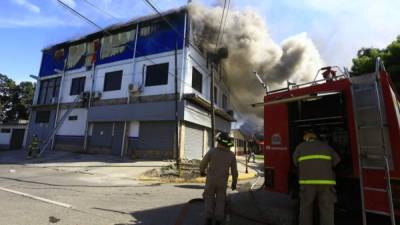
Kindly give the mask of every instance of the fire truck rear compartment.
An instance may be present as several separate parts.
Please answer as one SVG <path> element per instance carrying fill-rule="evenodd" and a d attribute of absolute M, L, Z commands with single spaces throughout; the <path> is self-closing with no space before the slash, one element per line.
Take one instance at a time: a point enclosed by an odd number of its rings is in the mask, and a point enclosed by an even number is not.
<path fill-rule="evenodd" d="M 342 94 L 339 93 L 313 99 L 302 100 L 288 103 L 289 141 L 290 145 L 289 148 L 292 154 L 298 144 L 302 142 L 304 131 L 312 129 L 318 133 L 320 139 L 330 144 L 341 158 L 341 162 L 336 169 L 337 181 L 337 188 L 339 201 L 337 205 L 343 205 L 347 208 L 352 206 L 356 202 L 347 202 L 348 199 L 354 199 L 354 196 L 359 196 L 358 185 L 354 179 L 350 179 L 353 173 L 352 157 L 349 137 L 347 115 L 345 102 Z M 296 169 L 292 167 L 291 171 L 293 172 L 288 181 L 291 194 L 296 193 L 298 188 L 297 181 Z M 354 195 L 350 198 L 345 195 Z"/>

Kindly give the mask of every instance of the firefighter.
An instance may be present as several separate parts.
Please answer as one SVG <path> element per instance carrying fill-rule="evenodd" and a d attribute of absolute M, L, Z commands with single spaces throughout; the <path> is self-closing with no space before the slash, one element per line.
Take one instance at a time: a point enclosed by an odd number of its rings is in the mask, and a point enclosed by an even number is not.
<path fill-rule="evenodd" d="M 216 225 L 222 224 L 224 219 L 225 207 L 226 192 L 229 173 L 229 169 L 231 170 L 232 180 L 231 187 L 232 191 L 236 189 L 238 174 L 236 160 L 234 153 L 229 150 L 233 145 L 232 139 L 228 133 L 222 132 L 216 135 L 217 147 L 212 149 L 205 155 L 200 164 L 200 172 L 201 176 L 206 176 L 206 183 L 203 195 L 205 202 L 205 209 L 206 225 L 211 225 L 215 217 Z M 207 175 L 205 172 L 207 168 Z"/>
<path fill-rule="evenodd" d="M 29 148 L 28 151 L 28 158 L 36 157 L 39 151 L 39 147 L 40 141 L 36 134 L 34 134 L 32 138 L 32 140 L 28 148 Z"/>
<path fill-rule="evenodd" d="M 319 209 L 321 225 L 334 225 L 334 205 L 336 202 L 336 192 L 334 187 L 336 183 L 333 169 L 340 161 L 338 154 L 327 144 L 319 140 L 316 133 L 312 130 L 308 130 L 303 135 L 304 142 L 297 146 L 293 156 L 293 161 L 295 166 L 298 167 L 300 190 L 300 204 L 299 225 L 313 225 L 313 216 L 314 202 L 317 202 Z"/>

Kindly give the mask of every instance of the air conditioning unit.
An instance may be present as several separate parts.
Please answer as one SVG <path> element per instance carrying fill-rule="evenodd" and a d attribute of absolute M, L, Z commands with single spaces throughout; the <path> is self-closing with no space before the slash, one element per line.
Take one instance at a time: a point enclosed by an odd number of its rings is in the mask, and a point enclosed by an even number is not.
<path fill-rule="evenodd" d="M 93 92 L 92 94 L 92 98 L 95 99 L 100 99 L 102 96 L 102 92 L 96 91 L 98 92 Z"/>
<path fill-rule="evenodd" d="M 142 90 L 142 86 L 136 83 L 130 83 L 128 87 L 129 92 L 132 93 L 140 93 Z"/>
<path fill-rule="evenodd" d="M 86 91 L 84 93 L 83 91 L 80 95 L 80 98 L 85 100 L 90 98 L 90 92 Z"/>

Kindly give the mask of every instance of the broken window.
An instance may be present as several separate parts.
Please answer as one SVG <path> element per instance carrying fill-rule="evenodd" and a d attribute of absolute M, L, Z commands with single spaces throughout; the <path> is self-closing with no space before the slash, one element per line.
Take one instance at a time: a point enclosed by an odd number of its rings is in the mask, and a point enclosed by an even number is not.
<path fill-rule="evenodd" d="M 74 68 L 83 58 L 86 53 L 86 43 L 81 43 L 83 44 L 74 45 L 69 47 L 69 52 L 68 57 L 67 68 Z"/>
<path fill-rule="evenodd" d="M 168 24 L 167 24 L 163 21 L 156 21 L 158 22 L 153 22 L 153 23 L 141 26 L 139 35 L 142 37 L 150 36 L 152 34 L 158 31 L 163 29 L 168 28 Z"/>
<path fill-rule="evenodd" d="M 160 64 L 147 66 L 146 71 L 146 77 L 145 86 L 151 86 L 164 85 L 168 83 L 168 77 L 169 63 L 162 63 L 164 64 Z"/>
<path fill-rule="evenodd" d="M 37 111 L 36 114 L 35 122 L 38 123 L 49 123 L 50 117 L 50 111 Z"/>
<path fill-rule="evenodd" d="M 122 32 L 117 34 L 107 36 L 102 38 L 101 43 L 101 59 L 102 59 L 119 54 L 125 51 L 129 43 L 129 42 L 133 40 L 135 35 L 135 30 L 131 30 L 131 31 Z"/>
<path fill-rule="evenodd" d="M 105 74 L 104 87 L 104 91 L 109 91 L 120 90 L 121 88 L 122 76 L 123 72 L 121 69 L 120 71 L 116 71 L 107 73 Z"/>
<path fill-rule="evenodd" d="M 192 73 L 192 85 L 193 89 L 194 89 L 200 93 L 202 93 L 202 74 L 194 67 L 193 66 Z"/>
<path fill-rule="evenodd" d="M 89 43 L 87 43 L 86 48 L 85 66 L 89 66 L 93 64 L 91 63 L 94 63 L 96 59 L 96 53 L 99 48 L 99 40 L 97 39 Z"/>
<path fill-rule="evenodd" d="M 81 94 L 84 90 L 85 82 L 86 77 L 78 77 L 80 78 L 76 78 L 72 79 L 71 87 L 70 91 L 70 95 L 77 95 Z"/>

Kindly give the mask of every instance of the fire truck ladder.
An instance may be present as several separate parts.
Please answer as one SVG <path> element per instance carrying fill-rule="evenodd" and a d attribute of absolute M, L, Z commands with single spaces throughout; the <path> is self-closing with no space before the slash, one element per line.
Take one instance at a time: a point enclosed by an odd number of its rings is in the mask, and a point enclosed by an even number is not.
<path fill-rule="evenodd" d="M 352 87 L 353 103 L 357 132 L 359 163 L 359 173 L 362 211 L 363 225 L 367 225 L 367 213 L 384 214 L 390 216 L 392 225 L 396 225 L 393 203 L 393 199 L 391 187 L 390 169 L 392 168 L 391 149 L 389 139 L 384 105 L 381 85 L 379 81 L 380 77 L 380 71 L 385 68 L 378 57 L 375 73 L 357 77 L 352 77 Z M 367 201 L 365 191 L 373 192 L 386 193 L 387 195 L 388 212 L 382 212 L 378 210 L 371 210 L 366 207 Z M 365 185 L 364 174 L 367 170 L 371 170 L 383 172 L 384 176 L 382 177 L 385 188 L 369 187 Z"/>
<path fill-rule="evenodd" d="M 66 111 L 58 121 L 56 121 L 56 125 L 55 126 L 51 131 L 48 136 L 43 143 L 43 144 L 40 149 L 38 156 L 39 157 L 46 151 L 51 143 L 55 138 L 55 135 L 61 126 L 61 125 L 66 119 L 73 109 L 79 104 L 82 97 L 81 95 L 78 95 L 74 100 L 68 107 Z"/>

